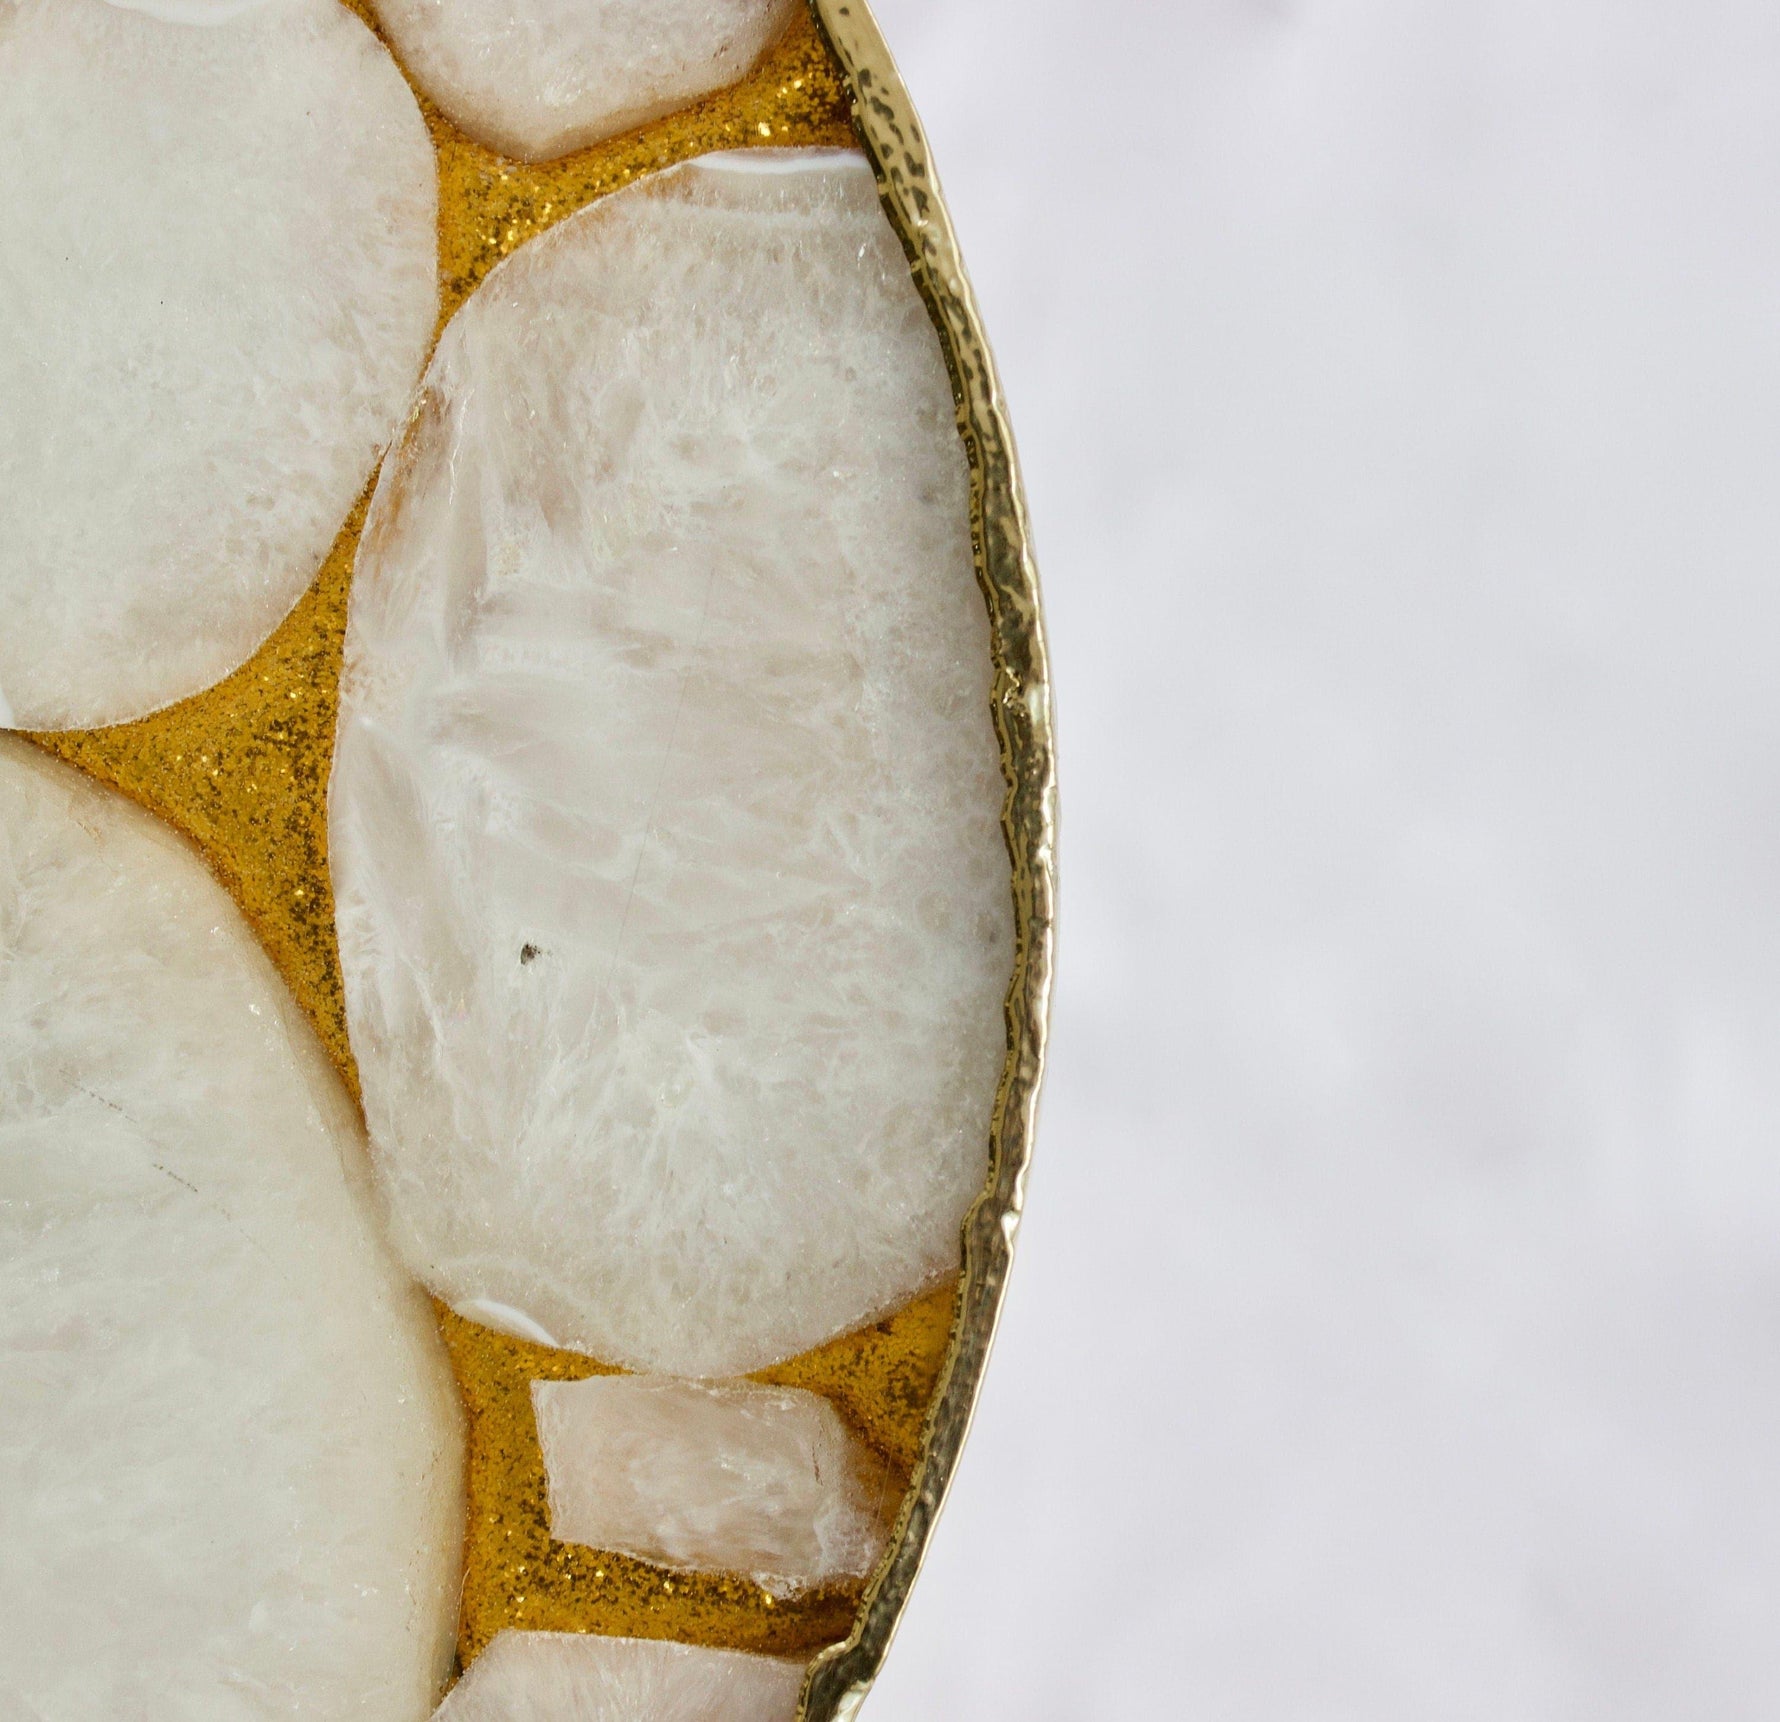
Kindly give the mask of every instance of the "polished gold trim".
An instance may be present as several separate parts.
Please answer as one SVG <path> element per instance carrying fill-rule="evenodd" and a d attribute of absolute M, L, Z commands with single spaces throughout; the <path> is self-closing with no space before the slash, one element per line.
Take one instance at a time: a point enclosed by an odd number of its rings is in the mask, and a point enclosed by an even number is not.
<path fill-rule="evenodd" d="M 876 171 L 883 204 L 906 249 L 947 355 L 972 481 L 973 536 L 978 574 L 989 607 L 995 668 L 993 710 L 1008 788 L 1002 817 L 1012 865 L 1016 912 L 1016 965 L 1006 1009 L 1010 1049 L 992 1125 L 989 1180 L 966 1221 L 958 1315 L 938 1394 L 927 1419 L 924 1454 L 884 1561 L 872 1578 L 849 1638 L 818 1656 L 805 1680 L 799 1722 L 845 1722 L 857 1713 L 881 1664 L 908 1598 L 950 1484 L 969 1425 L 1002 1305 L 1033 1144 L 1052 976 L 1055 893 L 1056 787 L 1048 669 L 1037 573 L 1031 550 L 1020 474 L 995 368 L 920 123 L 894 60 L 864 0 L 809 0 L 814 15 L 848 81 L 856 129 Z"/>

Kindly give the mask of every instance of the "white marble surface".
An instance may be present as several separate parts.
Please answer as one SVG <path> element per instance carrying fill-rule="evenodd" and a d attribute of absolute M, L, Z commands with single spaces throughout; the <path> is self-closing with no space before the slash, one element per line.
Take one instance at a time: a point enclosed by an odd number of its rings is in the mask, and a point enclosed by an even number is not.
<path fill-rule="evenodd" d="M 78 727 L 133 718 L 212 683 L 244 661 L 306 588 L 404 409 L 436 317 L 434 166 L 419 108 L 388 54 L 338 0 L 137 0 L 7 0 L 0 10 L 0 200 L 7 219 L 0 265 L 0 726 Z"/>
<path fill-rule="evenodd" d="M 450 1667 L 461 1539 L 461 1413 L 430 1310 L 383 1245 L 362 1136 L 346 1094 L 237 912 L 192 850 L 143 813 L 18 741 L 0 740 L 0 1716 L 25 1722 L 117 1722 L 126 1717 L 238 1722 L 251 1714 L 421 1722 Z"/>
<path fill-rule="evenodd" d="M 1779 15 L 1745 0 L 1538 4 L 873 0 L 921 104 L 1004 370 L 1030 486 L 1055 647 L 1064 771 L 1064 921 L 1055 1056 L 1012 1299 L 958 1486 L 866 1722 L 1123 1722 L 1142 1715 L 1210 1722 L 1753 1722 L 1780 1712 L 1780 1347 L 1774 1328 L 1780 1269 L 1780 914 L 1773 805 L 1780 774 L 1780 390 Z"/>
<path fill-rule="evenodd" d="M 936 339 L 861 158 L 822 151 L 789 160 L 750 152 L 643 181 L 565 223 L 503 264 L 451 324 L 429 373 L 419 427 L 381 480 L 357 566 L 330 813 L 350 1029 L 400 1248 L 426 1284 L 471 1313 L 640 1369 L 704 1377 L 746 1373 L 895 1309 L 958 1263 L 960 1219 L 984 1178 L 1013 938 L 984 610 L 971 567 L 964 464 Z"/>
<path fill-rule="evenodd" d="M 470 135 L 522 160 L 547 160 L 645 123 L 742 78 L 789 23 L 798 0 L 374 0 L 379 16 L 421 87 Z"/>
<path fill-rule="evenodd" d="M 532 1383 L 532 1400 L 547 1472 L 552 1533 L 558 1540 L 617 1550 L 672 1568 L 745 1573 L 775 1596 L 788 1596 L 828 1579 L 865 1577 L 880 1555 L 893 1487 L 883 1468 L 849 1433 L 831 1404 L 811 1392 L 744 1382 L 696 1383 L 663 1377 L 610 1376 Z"/>
<path fill-rule="evenodd" d="M 558 1634 L 508 1631 L 499 1633 L 437 1710 L 437 1722 L 792 1722 L 803 1673 L 801 1664 L 751 1655 L 652 1641 Z"/>

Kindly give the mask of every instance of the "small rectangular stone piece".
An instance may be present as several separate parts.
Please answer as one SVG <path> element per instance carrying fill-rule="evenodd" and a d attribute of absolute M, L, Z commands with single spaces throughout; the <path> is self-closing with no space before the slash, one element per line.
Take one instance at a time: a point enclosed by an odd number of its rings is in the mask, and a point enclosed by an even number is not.
<path fill-rule="evenodd" d="M 832 1406 L 814 1393 L 738 1382 L 709 1384 L 640 1375 L 533 1383 L 533 1401 L 548 1477 L 552 1532 L 558 1539 L 622 1552 L 679 1569 L 744 1572 L 774 1594 L 788 1594 L 831 1578 L 864 1576 L 881 1553 L 889 1481 L 876 1461 L 849 1434 Z"/>

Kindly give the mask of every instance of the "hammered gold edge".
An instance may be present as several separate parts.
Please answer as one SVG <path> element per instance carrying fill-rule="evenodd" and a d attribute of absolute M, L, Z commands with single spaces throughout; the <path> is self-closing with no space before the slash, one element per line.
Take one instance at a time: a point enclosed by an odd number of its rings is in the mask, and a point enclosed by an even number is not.
<path fill-rule="evenodd" d="M 1012 865 L 1016 915 L 1016 963 L 1006 1005 L 1010 1046 L 991 1126 L 989 1179 L 966 1219 L 958 1315 L 925 1432 L 924 1452 L 883 1561 L 869 1582 L 850 1636 L 814 1659 L 801 1692 L 798 1722 L 848 1722 L 859 1710 L 882 1663 L 919 1571 L 965 1441 L 1001 1311 L 1034 1140 L 1053 970 L 1057 804 L 1049 676 L 1039 591 L 1017 458 L 990 349 L 914 105 L 866 0 L 807 0 L 848 83 L 856 131 L 874 166 L 885 211 L 907 250 L 916 281 L 932 313 L 952 379 L 970 470 L 974 554 L 990 616 L 995 675 L 993 710 L 1007 786 L 1002 820 Z"/>

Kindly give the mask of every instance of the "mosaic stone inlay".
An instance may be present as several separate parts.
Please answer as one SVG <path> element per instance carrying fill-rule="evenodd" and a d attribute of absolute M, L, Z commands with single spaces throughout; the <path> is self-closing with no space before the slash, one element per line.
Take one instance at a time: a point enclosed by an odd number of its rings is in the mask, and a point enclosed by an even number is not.
<path fill-rule="evenodd" d="M 675 1704 L 720 1664 L 632 1655 L 624 1645 L 663 1641 L 796 1661 L 733 1674 L 775 1716 L 790 1689 L 773 1669 L 822 1653 L 804 1683 L 799 1715 L 834 1716 L 871 1679 L 955 1461 L 1000 1295 L 1029 1140 L 1049 972 L 1050 764 L 1043 653 L 1015 480 L 997 396 L 913 118 L 869 18 L 855 5 L 793 6 L 787 27 L 742 80 L 629 132 L 545 162 L 521 162 L 467 135 L 416 89 L 438 176 L 438 338 L 498 264 L 598 199 L 662 169 L 717 149 L 867 148 L 884 186 L 886 208 L 932 314 L 964 433 L 972 555 L 989 607 L 995 737 L 1010 787 L 1003 818 L 1014 862 L 1014 982 L 1007 1015 L 1013 1053 L 982 1123 L 990 1179 L 967 1219 L 962 1273 L 920 1274 L 933 1288 L 870 1324 L 755 1372 L 752 1380 L 821 1395 L 871 1460 L 892 1545 L 876 1574 L 801 1586 L 767 1586 L 739 1574 L 668 1566 L 553 1539 L 531 1384 L 616 1373 L 602 1357 L 539 1344 L 497 1324 L 434 1307 L 467 1418 L 467 1504 L 456 1662 L 467 1669 L 499 1638 L 506 1678 L 537 1698 L 551 1681 L 580 1680 L 606 1704 Z M 30 740 L 155 813 L 190 838 L 241 908 L 354 1098 L 361 1094 L 338 955 L 326 805 L 353 575 L 372 492 L 368 487 L 348 515 L 310 588 L 257 652 L 214 686 L 140 720 L 100 729 L 33 731 Z M 540 1634 L 606 1634 L 615 1660 L 559 1660 Z M 498 1700 L 486 1684 L 461 1688 L 463 1714 Z M 344 0 L 382 39 L 373 6 Z"/>

